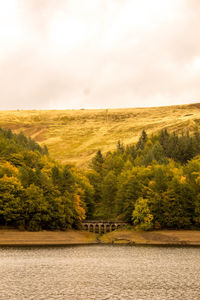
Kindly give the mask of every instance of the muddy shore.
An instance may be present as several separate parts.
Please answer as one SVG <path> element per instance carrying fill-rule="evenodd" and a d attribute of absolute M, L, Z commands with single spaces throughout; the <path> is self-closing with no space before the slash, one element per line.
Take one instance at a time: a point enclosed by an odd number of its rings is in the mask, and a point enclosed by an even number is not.
<path fill-rule="evenodd" d="M 108 244 L 118 244 L 153 245 L 180 245 L 182 246 L 187 245 L 200 246 L 200 231 L 188 230 L 164 230 L 144 232 L 140 232 L 132 230 L 118 230 L 108 233 L 101 235 L 85 231 L 70 230 L 66 231 L 49 231 L 31 232 L 14 230 L 10 230 L 0 230 L 0 246 L 45 246 L 74 245 L 101 244 L 99 243 Z"/>

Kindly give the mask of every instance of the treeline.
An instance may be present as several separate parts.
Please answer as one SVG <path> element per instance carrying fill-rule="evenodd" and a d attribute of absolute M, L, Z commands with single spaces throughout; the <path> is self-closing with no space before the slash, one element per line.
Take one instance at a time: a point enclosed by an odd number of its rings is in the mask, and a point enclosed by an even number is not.
<path fill-rule="evenodd" d="M 78 228 L 81 222 L 86 216 L 88 209 L 91 210 L 93 198 L 93 188 L 86 177 L 77 169 L 69 165 L 62 166 L 52 160 L 48 155 L 47 147 L 41 147 L 34 141 L 30 138 L 27 139 L 22 133 L 18 134 L 14 134 L 11 130 L 0 129 L 0 226 L 13 226 L 21 229 L 32 230 L 50 229 L 51 230 L 71 228 L 71 227 Z"/>
<path fill-rule="evenodd" d="M 166 228 L 200 228 L 200 155 L 200 136 L 198 131 L 192 135 L 185 133 L 179 136 L 175 133 L 170 134 L 167 130 L 162 130 L 160 134 L 148 137 L 144 130 L 136 145 L 125 146 L 119 142 L 116 151 L 107 153 L 103 156 L 99 149 L 92 161 L 87 177 L 94 188 L 94 201 L 95 205 L 91 207 L 90 213 L 94 218 L 123 220 L 131 223 L 137 228 L 144 230 Z"/>
<path fill-rule="evenodd" d="M 88 171 L 84 173 L 71 165 L 60 165 L 49 157 L 47 147 L 42 147 L 30 138 L 26 138 L 22 133 L 16 135 L 10 130 L 0 129 L 0 226 L 11 226 L 25 230 L 38 230 L 45 229 L 51 230 L 73 228 L 79 228 L 83 219 L 89 218 L 126 221 L 138 228 L 145 230 L 165 228 L 195 228 L 200 229 L 200 136 L 198 131 L 192 134 L 186 133 L 179 135 L 163 130 L 159 134 L 148 137 L 145 131 L 143 131 L 136 145 L 124 146 L 119 140 L 116 150 L 102 155 L 100 150 L 95 154 Z"/>

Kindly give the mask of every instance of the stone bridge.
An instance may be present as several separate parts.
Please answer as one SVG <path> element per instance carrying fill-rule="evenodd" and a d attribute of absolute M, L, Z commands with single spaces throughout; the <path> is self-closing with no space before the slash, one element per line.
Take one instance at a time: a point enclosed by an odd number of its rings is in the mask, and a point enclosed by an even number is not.
<path fill-rule="evenodd" d="M 99 233 L 101 234 L 102 233 L 110 232 L 126 225 L 128 225 L 128 223 L 124 222 L 117 221 L 113 221 L 95 220 L 84 220 L 82 223 L 83 230 L 86 230 L 90 232 Z"/>

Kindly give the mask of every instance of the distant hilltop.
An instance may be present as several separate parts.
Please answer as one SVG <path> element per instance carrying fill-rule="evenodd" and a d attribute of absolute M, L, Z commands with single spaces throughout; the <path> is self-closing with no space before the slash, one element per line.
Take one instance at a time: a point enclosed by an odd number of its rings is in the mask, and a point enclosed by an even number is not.
<path fill-rule="evenodd" d="M 135 143 L 138 139 L 143 129 L 150 135 L 159 131 L 164 128 L 167 128 L 169 132 L 172 131 L 181 132 L 187 130 L 193 131 L 200 127 L 200 103 L 195 104 L 170 106 L 164 107 L 140 108 L 114 109 L 109 109 L 89 110 L 85 109 L 75 110 L 33 110 L 27 111 L 23 110 L 11 111 L 0 111 L 0 126 L 7 129 L 9 128 L 18 134 L 21 130 L 26 136 L 30 136 L 42 145 L 46 144 L 49 150 L 50 155 L 61 162 L 66 162 L 75 164 L 80 167 L 86 167 L 97 150 L 100 149 L 105 152 L 115 149 L 116 145 L 119 140 L 125 144 Z"/>

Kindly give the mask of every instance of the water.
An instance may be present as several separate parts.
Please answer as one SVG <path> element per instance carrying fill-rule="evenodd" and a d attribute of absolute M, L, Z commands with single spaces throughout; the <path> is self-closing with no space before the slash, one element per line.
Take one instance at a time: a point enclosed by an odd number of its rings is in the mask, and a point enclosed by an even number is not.
<path fill-rule="evenodd" d="M 8 248 L 4 247 L 0 248 L 0 299 L 6 300 L 7 299 L 46 299 L 44 300 L 57 299 L 77 300 L 104 299 L 121 299 L 125 300 L 134 299 L 138 300 L 143 299 L 156 299 L 160 300 L 171 299 L 191 300 L 200 299 L 200 248 L 154 247 L 118 246 L 96 245 L 94 246 L 64 247 L 46 247 Z"/>

